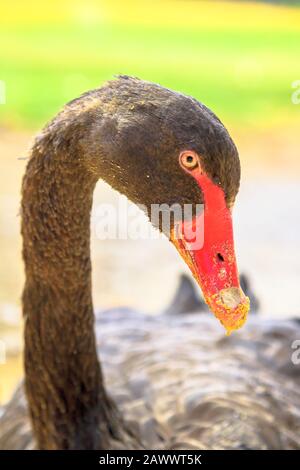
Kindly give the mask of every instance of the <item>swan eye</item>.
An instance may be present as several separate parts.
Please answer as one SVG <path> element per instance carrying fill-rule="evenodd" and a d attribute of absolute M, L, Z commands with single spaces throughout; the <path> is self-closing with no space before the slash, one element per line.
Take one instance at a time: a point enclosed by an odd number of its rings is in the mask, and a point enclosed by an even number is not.
<path fill-rule="evenodd" d="M 188 170 L 192 170 L 198 166 L 199 165 L 198 156 L 194 151 L 182 151 L 180 155 L 180 162 L 183 167 Z"/>

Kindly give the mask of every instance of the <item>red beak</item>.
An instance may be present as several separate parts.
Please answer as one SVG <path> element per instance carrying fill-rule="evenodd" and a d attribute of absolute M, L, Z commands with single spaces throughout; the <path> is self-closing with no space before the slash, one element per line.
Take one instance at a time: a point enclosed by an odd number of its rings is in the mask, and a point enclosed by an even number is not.
<path fill-rule="evenodd" d="M 171 240 L 189 266 L 195 278 L 201 287 L 205 300 L 209 307 L 226 329 L 228 334 L 233 330 L 240 328 L 246 320 L 250 305 L 249 299 L 245 296 L 240 287 L 235 255 L 231 213 L 226 204 L 224 192 L 218 185 L 214 184 L 207 175 L 198 168 L 191 173 L 200 187 L 204 196 L 204 210 L 189 221 L 180 222 L 175 228 L 177 233 L 172 233 Z"/>

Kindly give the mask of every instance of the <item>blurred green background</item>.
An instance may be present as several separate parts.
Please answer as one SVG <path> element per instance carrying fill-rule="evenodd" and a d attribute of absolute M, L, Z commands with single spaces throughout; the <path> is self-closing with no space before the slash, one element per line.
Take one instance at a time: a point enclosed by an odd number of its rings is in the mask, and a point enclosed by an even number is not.
<path fill-rule="evenodd" d="M 264 126 L 268 128 L 290 123 L 299 113 L 297 107 L 290 106 L 293 81 L 300 77 L 299 47 L 300 43 L 300 12 L 298 8 L 285 6 L 274 6 L 265 3 L 163 0 L 85 0 L 56 0 L 42 3 L 36 0 L 13 0 L 9 2 L 0 0 L 0 79 L 6 83 L 7 105 L 0 107 L 0 124 L 12 127 L 36 128 L 46 121 L 67 101 L 88 89 L 97 87 L 104 81 L 119 73 L 137 76 L 191 94 L 207 104 L 223 119 L 235 125 Z"/>

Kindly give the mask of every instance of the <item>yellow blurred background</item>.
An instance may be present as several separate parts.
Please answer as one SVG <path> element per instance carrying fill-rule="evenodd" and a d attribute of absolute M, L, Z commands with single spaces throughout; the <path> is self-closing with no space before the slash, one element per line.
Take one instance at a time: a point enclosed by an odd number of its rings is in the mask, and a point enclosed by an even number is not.
<path fill-rule="evenodd" d="M 213 109 L 229 129 L 240 151 L 243 171 L 242 187 L 236 210 L 236 241 L 242 270 L 249 273 L 262 305 L 262 315 L 295 316 L 299 313 L 298 285 L 300 260 L 298 245 L 299 222 L 298 207 L 300 201 L 299 186 L 300 63 L 300 8 L 294 5 L 276 4 L 260 2 L 232 2 L 185 0 L 54 0 L 42 3 L 35 0 L 0 0 L 0 104 L 0 308 L 0 340 L 6 345 L 6 358 L 0 364 L 0 403 L 8 399 L 22 372 L 22 339 L 20 304 L 23 276 L 19 230 L 19 208 L 20 186 L 26 163 L 24 157 L 36 131 L 59 110 L 64 103 L 119 73 L 137 76 L 192 95 Z M 118 305 L 130 305 L 145 311 L 158 312 L 166 306 L 176 287 L 179 273 L 186 269 L 166 241 L 100 241 L 92 237 L 95 305 L 100 308 Z M 117 201 L 117 195 L 100 181 L 95 194 L 95 203 Z M 141 272 L 140 264 L 147 265 L 147 271 Z"/>

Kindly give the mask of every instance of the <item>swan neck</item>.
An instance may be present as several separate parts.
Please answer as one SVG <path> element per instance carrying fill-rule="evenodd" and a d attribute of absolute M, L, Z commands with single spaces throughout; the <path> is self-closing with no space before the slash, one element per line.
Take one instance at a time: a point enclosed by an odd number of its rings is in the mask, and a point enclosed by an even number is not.
<path fill-rule="evenodd" d="M 103 385 L 101 370 L 97 357 L 94 329 L 94 317 L 91 290 L 90 231 L 90 214 L 96 178 L 84 169 L 76 153 L 61 154 L 53 150 L 51 143 L 45 142 L 42 148 L 39 142 L 34 145 L 23 182 L 22 193 L 22 223 L 23 251 L 26 279 L 23 295 L 23 310 L 25 321 L 25 385 L 34 432 L 39 449 L 71 449 L 98 448 L 105 445 L 105 437 L 99 434 L 99 427 L 105 429 L 108 419 L 109 404 Z"/>

